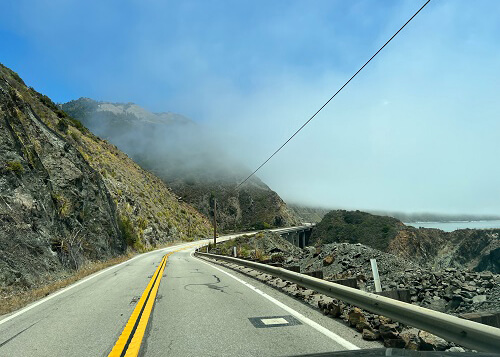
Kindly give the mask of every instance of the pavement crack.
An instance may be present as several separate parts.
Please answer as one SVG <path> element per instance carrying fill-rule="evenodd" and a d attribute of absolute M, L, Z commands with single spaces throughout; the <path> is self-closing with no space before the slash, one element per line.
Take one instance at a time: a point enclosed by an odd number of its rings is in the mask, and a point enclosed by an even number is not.
<path fill-rule="evenodd" d="M 13 336 L 1 343 L 0 344 L 0 348 L 2 347 L 20 335 L 24 332 L 31 328 L 32 327 L 40 321 L 41 320 L 39 320 L 19 332 Z"/>
<path fill-rule="evenodd" d="M 167 352 L 171 352 L 172 346 L 172 345 L 174 341 L 175 340 L 171 339 L 167 347 Z"/>

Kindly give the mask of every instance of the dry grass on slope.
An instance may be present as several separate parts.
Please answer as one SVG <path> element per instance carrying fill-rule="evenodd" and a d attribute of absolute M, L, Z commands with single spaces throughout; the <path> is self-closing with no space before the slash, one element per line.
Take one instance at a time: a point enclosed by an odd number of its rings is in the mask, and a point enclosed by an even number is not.
<path fill-rule="evenodd" d="M 116 205 L 125 231 L 129 228 L 132 230 L 127 238 L 133 246 L 140 249 L 144 246 L 154 246 L 160 243 L 175 240 L 191 240 L 204 237 L 210 234 L 211 226 L 206 217 L 202 215 L 192 207 L 185 203 L 181 202 L 159 178 L 144 170 L 116 147 L 103 140 L 96 140 L 90 137 L 82 136 L 79 143 L 75 143 L 86 160 L 101 174 Z"/>

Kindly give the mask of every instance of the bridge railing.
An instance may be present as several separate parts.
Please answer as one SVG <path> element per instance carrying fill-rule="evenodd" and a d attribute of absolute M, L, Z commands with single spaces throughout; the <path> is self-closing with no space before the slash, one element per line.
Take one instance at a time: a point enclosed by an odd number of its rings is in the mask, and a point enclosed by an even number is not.
<path fill-rule="evenodd" d="M 500 329 L 439 312 L 359 290 L 284 269 L 268 265 L 226 256 L 197 252 L 198 255 L 241 265 L 296 283 L 302 286 L 361 308 L 376 314 L 382 315 L 405 324 L 430 332 L 446 340 L 451 341 L 463 346 L 481 351 L 498 353 L 500 349 Z"/>

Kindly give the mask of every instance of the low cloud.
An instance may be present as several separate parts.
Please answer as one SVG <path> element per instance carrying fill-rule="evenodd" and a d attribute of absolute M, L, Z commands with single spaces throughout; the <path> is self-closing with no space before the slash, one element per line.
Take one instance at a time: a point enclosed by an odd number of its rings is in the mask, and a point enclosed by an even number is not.
<path fill-rule="evenodd" d="M 42 73 L 58 73 L 58 83 L 45 88 L 71 88 L 71 92 L 101 100 L 135 102 L 153 111 L 167 110 L 181 113 L 200 123 L 202 137 L 163 141 L 157 152 L 177 156 L 190 146 L 187 165 L 208 162 L 195 152 L 224 152 L 211 156 L 223 163 L 236 162 L 252 171 L 276 149 L 306 120 L 409 18 L 419 5 L 411 1 L 386 3 L 317 1 L 312 9 L 308 2 L 257 2 L 229 6 L 224 2 L 185 1 L 176 3 L 129 1 L 121 7 L 107 5 L 95 16 L 93 4 L 79 5 L 69 2 L 57 11 L 58 21 L 37 21 L 38 13 L 29 7 L 19 12 L 22 22 L 11 25 L 10 29 L 30 38 L 40 49 L 36 57 L 44 60 L 34 64 Z M 500 11 L 500 3 L 443 0 L 430 3 L 360 75 L 293 140 L 259 172 L 258 176 L 287 201 L 316 206 L 396 211 L 482 214 L 500 212 L 500 167 L 498 163 L 500 125 L 498 100 L 500 69 L 500 29 L 496 14 Z M 61 102 L 69 100 L 67 92 L 44 92 Z M 72 12 L 71 6 L 90 17 L 85 21 L 75 21 L 77 11 Z"/>

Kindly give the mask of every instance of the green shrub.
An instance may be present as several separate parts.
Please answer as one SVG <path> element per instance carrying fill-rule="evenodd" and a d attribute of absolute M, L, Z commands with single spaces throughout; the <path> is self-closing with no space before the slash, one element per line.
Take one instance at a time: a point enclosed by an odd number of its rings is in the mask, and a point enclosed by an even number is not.
<path fill-rule="evenodd" d="M 254 224 L 254 228 L 258 230 L 264 230 L 272 228 L 272 225 L 264 221 L 265 222 L 261 222 Z"/>
<path fill-rule="evenodd" d="M 68 122 L 63 118 L 58 120 L 57 127 L 58 130 L 64 133 L 68 130 Z"/>
<path fill-rule="evenodd" d="M 66 198 L 60 194 L 53 192 L 52 191 L 51 196 L 53 200 L 56 205 L 60 217 L 68 217 L 71 211 L 71 202 Z"/>
<path fill-rule="evenodd" d="M 76 128 L 81 132 L 83 133 L 87 133 L 88 131 L 88 130 L 80 121 L 69 116 L 67 116 L 68 121 L 69 119 L 70 124 Z"/>
<path fill-rule="evenodd" d="M 118 222 L 119 228 L 124 238 L 127 245 L 134 248 L 139 250 L 142 246 L 139 238 L 133 226 L 133 224 L 129 217 L 125 216 L 119 216 Z"/>
<path fill-rule="evenodd" d="M 17 174 L 20 174 L 24 172 L 24 169 L 22 165 L 19 161 L 8 161 L 5 166 L 7 171 L 9 171 L 13 172 Z"/>
<path fill-rule="evenodd" d="M 70 131 L 70 134 L 74 141 L 75 140 L 76 142 L 80 142 L 81 140 L 81 133 L 77 131 Z"/>
<path fill-rule="evenodd" d="M 143 217 L 139 217 L 138 222 L 138 227 L 142 230 L 146 229 L 149 223 L 147 219 Z"/>

